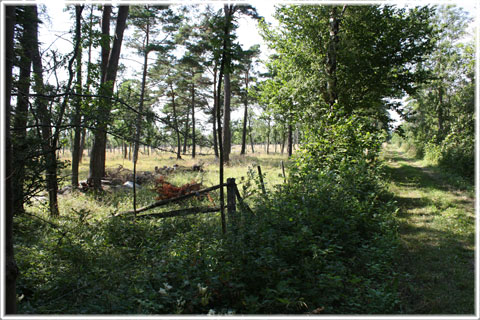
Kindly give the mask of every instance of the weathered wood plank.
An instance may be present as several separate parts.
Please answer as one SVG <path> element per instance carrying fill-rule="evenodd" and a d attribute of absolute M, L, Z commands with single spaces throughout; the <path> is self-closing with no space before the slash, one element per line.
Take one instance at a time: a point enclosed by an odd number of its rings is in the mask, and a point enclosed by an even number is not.
<path fill-rule="evenodd" d="M 136 212 L 137 214 L 160 206 L 180 201 L 205 193 L 218 189 L 222 186 L 218 185 L 217 185 L 194 192 L 184 195 L 169 199 L 161 200 L 149 205 L 142 208 L 137 209 Z M 128 211 L 120 212 L 114 215 L 117 216 L 125 214 L 133 214 L 135 210 L 130 210 Z M 227 184 L 223 184 L 224 187 Z"/>
<path fill-rule="evenodd" d="M 137 218 L 148 218 L 152 217 L 159 218 L 164 218 L 180 216 L 184 216 L 194 214 L 205 213 L 218 212 L 220 211 L 220 207 L 194 207 L 192 208 L 182 209 L 165 212 L 161 212 L 139 215 L 138 214 Z"/>

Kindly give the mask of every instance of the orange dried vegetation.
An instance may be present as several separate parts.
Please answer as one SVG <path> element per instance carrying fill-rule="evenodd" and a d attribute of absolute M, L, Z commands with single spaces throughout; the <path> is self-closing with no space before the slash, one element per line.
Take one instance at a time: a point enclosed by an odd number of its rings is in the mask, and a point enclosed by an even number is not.
<path fill-rule="evenodd" d="M 188 183 L 179 187 L 173 185 L 166 181 L 165 181 L 165 177 L 161 176 L 155 180 L 155 186 L 154 190 L 158 195 L 155 200 L 162 200 L 174 198 L 183 195 L 189 194 L 193 192 L 201 190 L 202 184 L 200 183 L 196 183 L 195 181 L 191 181 L 191 183 Z"/>

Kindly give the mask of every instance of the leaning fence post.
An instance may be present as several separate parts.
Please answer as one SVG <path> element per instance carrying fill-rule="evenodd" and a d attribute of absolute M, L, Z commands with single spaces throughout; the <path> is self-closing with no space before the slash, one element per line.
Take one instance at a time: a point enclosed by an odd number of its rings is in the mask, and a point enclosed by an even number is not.
<path fill-rule="evenodd" d="M 257 166 L 257 167 L 260 180 L 262 191 L 265 196 L 266 192 L 266 191 L 263 179 L 263 177 L 260 165 Z"/>
<path fill-rule="evenodd" d="M 229 220 L 229 221 L 233 221 L 236 209 L 236 199 L 235 186 L 236 188 L 235 178 L 228 178 L 227 181 L 227 212 Z"/>

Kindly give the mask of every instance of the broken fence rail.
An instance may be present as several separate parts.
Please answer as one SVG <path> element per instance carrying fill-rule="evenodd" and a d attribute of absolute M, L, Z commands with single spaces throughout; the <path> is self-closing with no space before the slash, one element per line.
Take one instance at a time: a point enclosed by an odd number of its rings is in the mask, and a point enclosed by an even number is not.
<path fill-rule="evenodd" d="M 218 185 L 207 188 L 197 191 L 184 195 L 183 195 L 173 198 L 161 200 L 147 206 L 137 209 L 136 212 L 137 214 L 151 209 L 171 203 L 172 203 L 180 201 L 205 193 L 227 186 L 227 184 L 222 184 L 224 185 Z M 119 212 L 113 216 L 117 216 L 127 214 L 134 214 L 136 210 L 128 210 L 130 211 Z"/>

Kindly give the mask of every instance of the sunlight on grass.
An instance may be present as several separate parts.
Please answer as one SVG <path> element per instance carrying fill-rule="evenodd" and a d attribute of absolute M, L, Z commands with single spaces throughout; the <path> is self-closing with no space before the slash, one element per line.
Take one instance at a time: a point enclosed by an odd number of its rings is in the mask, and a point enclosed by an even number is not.
<path fill-rule="evenodd" d="M 473 267 L 475 240 L 475 214 L 471 186 L 467 186 L 461 190 L 457 189 L 459 185 L 454 181 L 464 181 L 434 166 L 429 162 L 414 159 L 414 155 L 403 151 L 389 144 L 383 153 L 387 166 L 386 171 L 391 180 L 390 190 L 395 194 L 400 211 L 397 217 L 400 224 L 401 252 L 397 263 L 407 275 L 400 287 L 403 296 L 405 313 L 432 314 L 472 314 L 474 310 L 474 280 Z"/>

